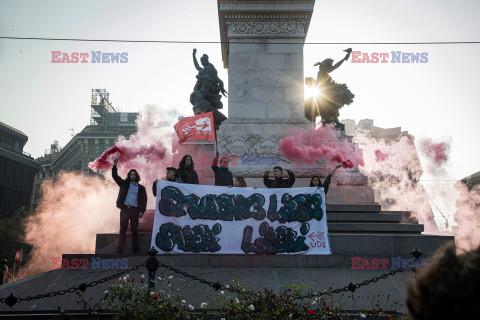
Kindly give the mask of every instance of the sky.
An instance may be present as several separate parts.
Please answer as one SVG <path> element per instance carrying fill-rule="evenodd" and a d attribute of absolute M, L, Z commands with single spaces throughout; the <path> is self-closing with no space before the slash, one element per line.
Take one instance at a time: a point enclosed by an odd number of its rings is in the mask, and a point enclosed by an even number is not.
<path fill-rule="evenodd" d="M 306 77 L 315 77 L 317 70 L 313 64 L 326 58 L 342 59 L 346 48 L 368 53 L 397 51 L 428 54 L 428 63 L 371 64 L 346 62 L 330 75 L 335 81 L 347 84 L 355 96 L 354 103 L 341 109 L 340 119 L 374 119 L 374 125 L 383 128 L 400 127 L 419 139 L 428 138 L 438 141 L 451 141 L 451 151 L 444 180 L 458 180 L 480 170 L 480 151 L 478 147 L 480 110 L 477 96 L 480 44 L 428 45 L 329 45 L 307 44 L 313 42 L 409 42 L 436 41 L 479 41 L 480 21 L 480 1 L 328 1 L 317 0 L 304 47 L 304 68 Z M 55 139 L 63 146 L 70 140 L 72 131 L 78 134 L 90 121 L 90 97 L 92 88 L 103 88 L 109 90 L 112 103 L 122 111 L 137 112 L 149 104 L 178 109 L 184 115 L 193 115 L 189 99 L 197 74 L 192 61 L 192 48 L 198 48 L 197 56 L 207 53 L 224 81 L 228 84 L 228 70 L 223 68 L 220 44 L 159 44 L 20 40 L 0 39 L 0 121 L 23 131 L 30 138 L 24 150 L 36 157 L 40 157 Z M 216 0 L 148 1 L 52 1 L 0 0 L 0 36 L 102 39 L 200 41 L 220 41 L 217 5 Z M 128 64 L 76 64 L 52 63 L 51 51 L 72 52 L 128 52 Z M 228 111 L 228 99 L 223 103 Z"/>

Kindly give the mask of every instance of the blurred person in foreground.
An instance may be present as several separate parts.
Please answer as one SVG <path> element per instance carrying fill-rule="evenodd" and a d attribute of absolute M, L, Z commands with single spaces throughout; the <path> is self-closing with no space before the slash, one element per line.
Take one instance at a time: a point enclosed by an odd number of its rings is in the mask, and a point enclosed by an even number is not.
<path fill-rule="evenodd" d="M 429 268 L 416 271 L 416 279 L 407 286 L 407 305 L 412 319 L 419 320 L 442 319 L 478 319 L 480 314 L 480 247 L 470 251 L 465 251 L 457 252 L 457 248 L 453 240 L 439 249 L 429 260 Z"/>

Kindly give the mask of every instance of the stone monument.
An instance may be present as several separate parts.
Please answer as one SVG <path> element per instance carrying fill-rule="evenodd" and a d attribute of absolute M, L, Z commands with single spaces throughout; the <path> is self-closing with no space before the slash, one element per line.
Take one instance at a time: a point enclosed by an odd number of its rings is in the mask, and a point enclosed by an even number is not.
<path fill-rule="evenodd" d="M 315 2 L 310 0 L 282 1 L 226 1 L 218 0 L 223 66 L 228 69 L 229 106 L 228 120 L 224 121 L 217 132 L 219 152 L 226 155 L 239 157 L 238 165 L 230 168 L 235 175 L 241 175 L 246 178 L 248 186 L 264 187 L 262 179 L 264 172 L 276 165 L 292 169 L 297 177 L 296 187 L 307 186 L 312 176 L 316 174 L 325 177 L 332 168 L 326 168 L 322 159 L 311 165 L 294 166 L 278 152 L 278 143 L 292 128 L 311 129 L 315 124 L 305 118 L 304 95 L 303 48 Z M 367 179 L 354 168 L 344 173 L 337 174 L 328 197 L 328 203 L 374 203 L 374 195 L 373 190 L 366 185 Z M 355 190 L 355 195 L 350 191 Z"/>
<path fill-rule="evenodd" d="M 278 141 L 287 134 L 288 128 L 312 128 L 312 123 L 305 118 L 303 102 L 303 46 L 315 0 L 276 0 L 266 1 L 244 0 L 218 0 L 224 66 L 229 69 L 229 117 L 219 127 L 218 142 L 221 155 L 237 155 L 240 159 L 237 166 L 231 166 L 233 173 L 245 175 L 249 186 L 261 186 L 264 171 L 277 164 L 294 170 L 297 177 L 296 187 L 306 186 L 313 173 L 325 175 L 326 167 L 322 163 L 296 168 L 278 153 Z M 346 171 L 344 175 L 336 174 L 327 197 L 328 229 L 333 255 L 312 255 L 252 254 L 248 255 L 186 254 L 166 254 L 161 257 L 162 264 L 176 268 L 183 272 L 222 284 L 231 284 L 232 279 L 237 279 L 249 289 L 269 288 L 274 289 L 293 283 L 303 283 L 319 289 L 339 288 L 371 278 L 382 280 L 355 290 L 355 301 L 346 303 L 342 295 L 332 295 L 332 303 L 341 302 L 345 310 L 372 308 L 372 296 L 380 305 L 405 300 L 405 280 L 414 277 L 411 273 L 401 273 L 387 278 L 379 276 L 386 270 L 364 270 L 355 266 L 352 257 L 361 257 L 362 265 L 379 258 L 392 259 L 391 268 L 395 268 L 392 258 L 403 261 L 413 249 L 418 248 L 427 255 L 453 237 L 422 234 L 424 225 L 402 223 L 402 212 L 383 212 L 379 204 L 374 204 L 373 192 L 366 184 L 366 178 L 354 169 Z M 101 283 L 97 280 L 115 272 L 93 268 L 93 259 L 110 259 L 115 251 L 119 233 L 97 234 L 95 254 L 63 254 L 63 259 L 92 259 L 87 270 L 59 269 L 0 287 L 0 297 L 10 294 L 20 297 L 61 289 L 65 294 L 54 297 L 16 304 L 12 308 L 0 303 L 0 312 L 10 311 L 27 313 L 57 310 L 79 310 L 78 298 L 67 289 L 85 283 Z M 188 278 L 178 275 L 184 286 L 185 299 L 197 308 L 207 298 L 216 294 L 213 289 L 202 286 Z M 214 153 L 214 143 L 206 142 L 181 143 L 178 154 Z M 109 282 L 86 291 L 86 301 L 93 297 L 93 303 L 103 298 L 108 285 L 119 280 L 115 275 Z M 147 251 L 150 247 L 152 224 L 140 231 L 140 250 Z M 130 267 L 145 263 L 146 256 L 132 256 L 127 261 Z M 279 160 L 274 164 L 252 163 L 249 157 L 260 157 Z M 164 278 L 172 274 L 172 269 L 161 268 L 156 273 Z M 146 271 L 143 267 L 137 271 L 128 271 L 133 276 L 138 277 Z M 199 90 L 201 97 L 195 94 L 194 99 L 208 100 Z M 130 242 L 127 238 L 125 251 L 130 252 Z M 209 165 L 203 168 L 213 178 Z M 202 184 L 214 184 L 205 179 Z M 405 311 L 401 304 L 398 311 Z M 153 218 L 153 211 L 147 212 Z M 197 164 L 203 159 L 195 159 Z"/>

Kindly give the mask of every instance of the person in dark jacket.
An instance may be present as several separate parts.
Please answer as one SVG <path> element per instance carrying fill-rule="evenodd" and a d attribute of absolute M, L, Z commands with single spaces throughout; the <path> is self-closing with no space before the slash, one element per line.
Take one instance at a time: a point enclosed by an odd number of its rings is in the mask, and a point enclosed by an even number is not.
<path fill-rule="evenodd" d="M 330 183 L 333 175 L 337 169 L 341 167 L 341 163 L 340 163 L 335 166 L 335 167 L 325 179 L 325 180 L 322 185 L 322 183 L 319 176 L 316 175 L 312 177 L 310 184 L 310 187 L 315 187 L 319 188 L 323 187 L 325 195 L 328 193 Z"/>
<path fill-rule="evenodd" d="M 195 170 L 194 169 L 194 163 L 192 157 L 189 155 L 185 155 L 179 163 L 179 167 L 177 170 L 177 175 L 182 179 L 183 183 L 192 184 L 199 184 L 199 181 L 198 176 Z"/>
<path fill-rule="evenodd" d="M 132 246 L 134 254 L 140 253 L 138 241 L 138 231 L 139 219 L 142 218 L 146 210 L 147 198 L 145 187 L 139 184 L 140 178 L 139 174 L 135 169 L 131 169 L 128 174 L 126 179 L 123 179 L 118 176 L 117 167 L 118 157 L 114 162 L 112 169 L 112 177 L 120 188 L 118 195 L 116 204 L 120 210 L 120 235 L 116 251 L 116 253 L 120 254 L 122 253 L 126 238 L 126 233 L 129 222 L 132 235 Z"/>
<path fill-rule="evenodd" d="M 168 167 L 166 168 L 167 172 L 166 181 L 181 183 L 183 182 L 181 178 L 177 176 L 176 169 L 173 167 Z M 157 180 L 154 180 L 152 188 L 153 194 L 156 198 L 157 194 L 157 190 L 156 188 L 157 182 Z"/>
<path fill-rule="evenodd" d="M 234 185 L 232 172 L 228 169 L 229 162 L 229 158 L 225 156 L 222 157 L 220 161 L 220 167 L 218 167 L 218 162 L 219 154 L 220 153 L 216 152 L 216 156 L 213 160 L 211 167 L 215 174 L 215 185 L 218 186 L 232 186 Z"/>
<path fill-rule="evenodd" d="M 288 173 L 288 177 L 289 178 L 285 179 L 282 178 L 283 170 L 280 166 L 277 166 L 273 168 L 274 179 L 269 179 L 269 175 L 270 171 L 266 171 L 264 175 L 264 183 L 267 188 L 291 188 L 295 182 L 295 178 L 293 172 L 287 168 L 286 171 Z"/>

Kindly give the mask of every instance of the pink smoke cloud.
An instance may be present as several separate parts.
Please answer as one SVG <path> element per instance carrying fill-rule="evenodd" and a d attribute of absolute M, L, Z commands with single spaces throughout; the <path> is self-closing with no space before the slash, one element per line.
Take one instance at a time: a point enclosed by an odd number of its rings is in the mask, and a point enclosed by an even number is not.
<path fill-rule="evenodd" d="M 119 151 L 118 173 L 121 177 L 125 177 L 129 170 L 133 168 L 137 170 L 141 178 L 141 183 L 149 188 L 152 184 L 154 180 L 159 179 L 165 176 L 166 167 L 171 166 L 174 148 L 178 143 L 178 139 L 172 129 L 174 123 L 176 119 L 168 114 L 153 106 L 147 106 L 145 113 L 147 120 L 137 119 L 137 132 L 133 134 L 127 139 L 120 135 L 115 145 L 107 150 L 98 158 L 89 164 L 90 168 L 95 171 L 102 170 L 109 170 L 112 168 L 114 159 Z M 106 178 L 111 180 L 111 175 L 106 172 Z M 156 125 L 158 123 L 163 125 Z"/>
<path fill-rule="evenodd" d="M 285 157 L 291 161 L 298 163 L 306 162 L 311 163 L 321 159 L 325 159 L 328 165 L 332 166 L 341 162 L 344 168 L 351 168 L 364 165 L 362 152 L 355 149 L 354 145 L 344 138 L 339 138 L 332 126 L 326 126 L 316 129 L 306 130 L 298 129 L 294 129 L 290 131 L 288 136 L 281 140 L 279 144 L 279 150 Z"/>
<path fill-rule="evenodd" d="M 374 151 L 374 153 L 376 157 L 376 161 L 379 162 L 387 160 L 389 158 L 390 154 L 386 153 L 384 153 L 380 150 L 378 149 Z"/>
<path fill-rule="evenodd" d="M 101 233 L 118 232 L 118 211 L 115 205 L 116 196 L 119 189 L 114 185 L 97 176 L 88 176 L 71 172 L 63 172 L 54 180 L 47 180 L 42 185 L 42 198 L 33 215 L 27 222 L 25 239 L 33 248 L 27 265 L 21 269 L 21 277 L 27 276 L 52 269 L 52 258 L 61 257 L 63 253 L 94 253 L 96 234 Z"/>
<path fill-rule="evenodd" d="M 420 141 L 421 151 L 435 164 L 439 165 L 443 165 L 448 159 L 448 154 L 450 150 L 450 142 L 442 142 L 434 143 L 432 140 L 427 138 Z"/>
<path fill-rule="evenodd" d="M 33 215 L 27 223 L 26 241 L 33 246 L 30 260 L 20 273 L 23 277 L 52 269 L 52 258 L 58 258 L 64 253 L 94 253 L 96 234 L 118 232 L 119 228 L 119 211 L 115 205 L 118 187 L 113 181 L 110 171 L 106 171 L 104 180 L 100 176 L 79 174 L 71 172 L 62 172 L 53 180 L 45 180 L 42 185 L 42 198 Z M 123 137 L 119 137 L 115 146 L 106 151 L 103 155 L 90 164 L 90 168 L 97 170 L 106 170 L 111 169 L 116 152 L 122 152 L 118 163 L 119 175 L 125 177 L 130 168 L 135 168 L 142 178 L 141 182 L 149 191 L 154 180 L 165 176 L 165 167 L 172 165 L 172 152 L 170 146 L 175 145 L 175 136 L 171 128 L 176 119 L 155 107 L 149 106 L 145 109 L 147 121 L 143 121 L 139 116 L 137 120 L 138 129 L 136 134 L 130 136 L 128 140 Z M 148 199 L 147 208 L 153 208 L 155 203 L 151 193 L 147 191 Z"/>
<path fill-rule="evenodd" d="M 425 231 L 428 233 L 438 233 L 438 228 L 434 219 L 433 212 L 428 200 L 428 196 L 425 190 L 419 181 L 423 171 L 415 146 L 413 139 L 407 136 L 402 136 L 394 141 L 372 138 L 371 134 L 363 131 L 356 131 L 353 136 L 353 141 L 363 152 L 364 166 L 359 168 L 361 173 L 368 177 L 370 183 L 375 192 L 375 200 L 382 205 L 382 210 L 407 211 L 411 212 L 411 219 L 416 220 L 425 225 Z"/>
<path fill-rule="evenodd" d="M 456 234 L 456 243 L 463 249 L 469 250 L 477 248 L 480 244 L 480 235 L 478 231 L 480 228 L 480 185 L 471 186 L 470 189 L 465 183 L 457 182 L 454 187 L 460 194 L 455 204 L 456 209 L 455 218 L 455 222 L 457 223 Z"/>
<path fill-rule="evenodd" d="M 426 158 L 427 162 L 426 166 L 429 173 L 433 175 L 446 174 L 444 167 L 447 162 L 448 162 L 451 145 L 451 141 L 445 141 L 435 142 L 429 138 L 424 138 L 419 141 L 419 148 L 422 155 Z"/>

